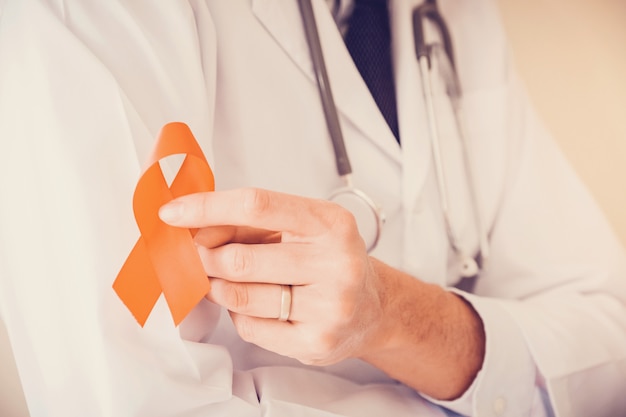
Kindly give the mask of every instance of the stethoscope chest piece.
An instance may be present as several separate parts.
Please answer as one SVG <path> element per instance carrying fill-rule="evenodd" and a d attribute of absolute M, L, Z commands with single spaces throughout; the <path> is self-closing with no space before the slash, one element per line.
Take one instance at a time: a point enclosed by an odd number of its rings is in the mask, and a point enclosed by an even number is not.
<path fill-rule="evenodd" d="M 380 238 L 381 233 L 385 220 L 385 216 L 381 208 L 363 191 L 351 185 L 347 185 L 333 191 L 328 197 L 329 200 L 340 205 L 348 210 L 353 214 L 360 234 L 364 241 L 368 252 L 371 252 L 376 246 Z"/>

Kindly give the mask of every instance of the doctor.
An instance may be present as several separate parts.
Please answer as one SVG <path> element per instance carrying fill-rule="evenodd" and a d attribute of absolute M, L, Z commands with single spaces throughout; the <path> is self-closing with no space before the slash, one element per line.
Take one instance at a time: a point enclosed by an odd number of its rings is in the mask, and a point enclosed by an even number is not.
<path fill-rule="evenodd" d="M 626 378 L 626 266 L 625 254 L 601 214 L 535 116 L 514 74 L 495 7 L 490 0 L 438 2 L 454 40 L 467 129 L 466 145 L 473 179 L 468 187 L 464 153 L 441 75 L 433 79 L 447 194 L 440 188 L 419 68 L 414 51 L 412 11 L 421 1 L 389 0 L 399 144 L 346 47 L 341 33 L 350 14 L 349 2 L 312 2 L 355 184 L 378 204 L 386 218 L 377 246 L 368 254 L 358 216 L 325 199 L 341 185 L 297 2 L 283 0 L 147 2 L 0 0 L 0 222 L 0 311 L 6 323 L 32 416 L 380 416 L 439 416 L 459 414 L 477 416 L 614 416 L 626 413 L 623 389 Z M 161 126 L 175 120 L 188 123 L 207 155 L 215 172 L 218 192 L 183 197 L 161 208 L 161 217 L 173 225 L 202 228 L 195 239 L 213 289 L 177 329 L 162 299 L 141 329 L 110 287 L 138 235 L 130 207 L 134 186 Z M 462 279 L 458 251 L 480 254 L 482 232 L 475 212 L 479 213 L 490 244 L 489 260 L 474 279 Z M 175 161 L 165 160 L 164 171 L 176 172 Z M 444 217 L 442 194 L 446 194 L 450 222 Z M 456 238 L 449 240 L 448 222 Z"/>

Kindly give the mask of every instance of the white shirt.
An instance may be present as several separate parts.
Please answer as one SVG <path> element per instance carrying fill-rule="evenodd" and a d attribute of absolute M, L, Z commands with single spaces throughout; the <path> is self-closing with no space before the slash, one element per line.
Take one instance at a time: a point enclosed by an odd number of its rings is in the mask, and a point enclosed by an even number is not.
<path fill-rule="evenodd" d="M 278 0 L 196 0 L 160 3 L 75 1 L 5 0 L 0 1 L 0 187 L 0 310 L 10 336 L 32 416 L 381 415 L 439 415 L 443 412 L 376 370 L 355 360 L 315 371 L 242 342 L 211 304 L 203 302 L 179 329 L 174 328 L 164 302 L 159 302 L 145 328 L 140 329 L 110 287 L 138 235 L 131 208 L 133 188 L 160 127 L 173 119 L 188 123 L 211 161 L 219 188 L 257 186 L 321 198 L 339 184 L 295 3 Z M 601 214 L 535 116 L 514 77 L 495 7 L 489 0 L 466 2 L 447 0 L 440 5 L 453 31 L 468 123 L 470 153 L 475 163 L 479 206 L 489 228 L 492 251 L 490 264 L 478 280 L 473 295 L 462 293 L 483 318 L 487 340 L 485 363 L 472 388 L 460 401 L 443 404 L 475 416 L 542 415 L 541 391 L 545 386 L 557 416 L 620 416 L 626 409 L 622 393 L 626 360 L 625 264 L 623 251 Z M 403 141 L 400 149 L 353 65 L 324 2 L 314 2 L 322 40 L 357 184 L 383 205 L 389 220 L 374 256 L 423 280 L 453 287 L 459 280 L 445 233 L 431 164 L 419 78 L 411 47 L 410 2 L 395 0 L 391 6 L 400 130 Z M 470 215 L 454 129 L 442 128 L 454 219 L 462 243 L 472 250 L 478 245 Z M 446 98 L 438 104 L 443 126 L 450 126 Z"/>

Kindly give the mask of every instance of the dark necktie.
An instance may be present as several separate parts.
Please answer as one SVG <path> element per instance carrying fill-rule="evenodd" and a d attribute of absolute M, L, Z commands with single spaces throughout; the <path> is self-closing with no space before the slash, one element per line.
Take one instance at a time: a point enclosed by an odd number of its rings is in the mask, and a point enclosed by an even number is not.
<path fill-rule="evenodd" d="M 353 12 L 348 24 L 348 30 L 345 37 L 345 43 L 361 75 L 368 87 L 377 105 L 394 135 L 399 142 L 398 122 L 394 82 L 391 59 L 391 46 L 389 17 L 386 0 L 356 0 Z"/>

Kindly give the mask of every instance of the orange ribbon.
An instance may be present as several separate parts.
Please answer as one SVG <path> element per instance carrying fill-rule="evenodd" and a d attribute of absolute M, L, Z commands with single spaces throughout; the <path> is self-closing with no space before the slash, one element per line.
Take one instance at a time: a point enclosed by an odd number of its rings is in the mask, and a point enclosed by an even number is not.
<path fill-rule="evenodd" d="M 214 177 L 206 159 L 187 125 L 180 123 L 169 123 L 162 128 L 147 167 L 138 181 L 133 198 L 133 210 L 141 235 L 121 269 L 113 285 L 114 289 L 142 327 L 146 321 L 161 293 L 164 295 L 176 325 L 180 323 L 209 290 L 210 286 L 193 241 L 195 231 L 170 226 L 161 221 L 158 215 L 159 208 L 174 198 L 187 194 L 214 190 Z M 169 187 L 159 164 L 160 160 L 175 154 L 184 154 L 185 158 L 176 176 Z"/>

